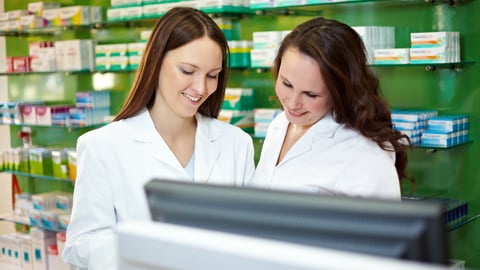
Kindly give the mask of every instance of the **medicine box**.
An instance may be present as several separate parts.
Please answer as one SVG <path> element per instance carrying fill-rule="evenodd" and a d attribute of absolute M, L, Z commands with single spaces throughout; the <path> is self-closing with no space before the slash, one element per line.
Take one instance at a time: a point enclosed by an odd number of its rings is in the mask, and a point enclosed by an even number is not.
<path fill-rule="evenodd" d="M 198 1 L 198 8 L 203 11 L 208 13 L 217 12 L 233 12 L 231 13 L 240 12 L 244 12 L 248 11 L 248 8 L 247 8 L 249 4 L 242 0 L 204 0 L 202 1 Z"/>
<path fill-rule="evenodd" d="M 126 55 L 130 57 L 131 56 L 142 56 L 145 50 L 147 42 L 136 42 L 134 43 L 127 43 L 127 48 Z"/>
<path fill-rule="evenodd" d="M 438 110 L 410 110 L 396 109 L 392 109 L 391 111 L 391 115 L 392 121 L 399 122 L 414 122 L 427 120 L 432 117 L 434 117 L 438 115 Z"/>
<path fill-rule="evenodd" d="M 20 17 L 20 29 L 23 30 L 33 29 L 46 27 L 47 23 L 43 16 L 31 15 L 25 15 Z"/>
<path fill-rule="evenodd" d="M 93 43 L 91 39 L 75 39 L 73 40 L 64 40 L 55 42 L 56 62 L 57 69 L 63 71 L 72 71 L 89 70 L 93 70 L 94 66 L 94 47 Z"/>
<path fill-rule="evenodd" d="M 421 48 L 444 47 L 449 47 L 453 48 L 459 46 L 459 39 L 460 37 L 459 32 L 415 32 L 410 34 L 411 46 L 413 48 Z"/>
<path fill-rule="evenodd" d="M 454 115 L 450 115 L 446 116 L 441 116 L 433 117 L 428 120 L 428 128 L 430 131 L 437 132 L 444 132 L 442 133 L 454 132 L 469 128 L 468 127 L 468 123 L 467 125 L 464 124 L 469 122 L 468 121 L 468 117 L 464 116 Z"/>
<path fill-rule="evenodd" d="M 254 109 L 254 119 L 255 123 L 263 122 L 264 123 L 270 123 L 278 114 L 282 112 L 283 111 L 279 109 L 261 108 L 258 108 Z"/>
<path fill-rule="evenodd" d="M 107 21 L 113 22 L 117 21 L 121 21 L 123 20 L 123 16 L 124 12 L 123 12 L 122 8 L 108 8 L 106 14 L 107 17 Z M 141 14 L 140 15 L 141 17 Z"/>
<path fill-rule="evenodd" d="M 250 53 L 250 59 L 251 67 L 254 68 L 269 68 L 273 66 L 274 60 L 276 56 L 277 51 L 276 47 L 275 49 L 267 48 L 269 49 L 252 49 Z"/>
<path fill-rule="evenodd" d="M 245 131 L 250 133 L 253 132 L 254 123 L 253 118 L 253 112 L 251 109 L 250 111 L 246 110 L 221 110 L 218 117 L 219 120 L 226 122 L 241 128 Z"/>
<path fill-rule="evenodd" d="M 406 48 L 397 48 L 393 49 L 374 49 L 375 64 L 408 64 L 410 61 L 410 49 Z"/>
<path fill-rule="evenodd" d="M 52 174 L 52 160 L 51 151 L 50 149 L 39 147 L 41 148 L 30 148 L 28 152 L 29 158 L 29 166 L 30 172 L 31 174 L 40 175 L 47 175 L 51 176 Z"/>
<path fill-rule="evenodd" d="M 422 146 L 427 146 L 443 148 L 450 147 L 455 144 L 454 141 L 454 134 L 452 133 L 439 133 L 433 132 L 426 130 L 428 131 L 426 131 L 422 133 L 421 142 Z"/>
<path fill-rule="evenodd" d="M 32 242 L 32 251 L 34 255 L 33 258 L 33 269 L 49 269 L 47 254 L 48 246 L 56 243 L 55 232 L 45 230 L 38 228 L 34 227 L 30 229 L 30 234 Z"/>
<path fill-rule="evenodd" d="M 276 5 L 276 1 L 268 0 L 250 0 L 250 8 L 253 9 L 266 8 L 271 7 L 275 7 Z"/>
<path fill-rule="evenodd" d="M 61 9 L 59 8 L 53 8 L 51 9 L 47 9 L 43 11 L 43 17 L 45 20 L 46 27 L 62 26 L 61 15 Z"/>
<path fill-rule="evenodd" d="M 232 40 L 228 42 L 230 50 L 230 57 L 231 67 L 233 68 L 246 67 L 250 67 L 250 53 L 252 49 L 252 42 L 247 40 Z"/>
<path fill-rule="evenodd" d="M 95 47 L 95 56 L 98 57 L 102 57 L 121 56 L 126 56 L 127 54 L 127 50 L 128 48 L 126 43 L 119 43 L 115 44 L 97 44 Z"/>
<path fill-rule="evenodd" d="M 121 14 L 122 20 L 135 20 L 143 18 L 154 18 L 150 15 L 151 16 L 147 16 L 147 13 L 150 9 L 145 6 L 137 6 L 135 7 L 131 7 L 121 8 L 122 13 Z"/>
<path fill-rule="evenodd" d="M 45 11 L 51 9 L 60 8 L 60 3 L 56 2 L 30 2 L 32 3 L 28 3 L 27 9 L 29 14 L 40 16 L 43 16 Z"/>
<path fill-rule="evenodd" d="M 67 150 L 65 149 L 53 149 L 51 150 L 52 160 L 52 170 L 53 176 L 58 178 L 67 179 L 68 177 L 68 159 Z"/>
<path fill-rule="evenodd" d="M 279 46 L 282 40 L 282 31 L 263 31 L 259 32 L 253 32 L 253 48 L 256 49 L 277 49 Z"/>
<path fill-rule="evenodd" d="M 255 106 L 254 93 L 253 89 L 249 88 L 226 88 L 225 95 L 222 106 L 222 109 L 227 110 L 239 110 L 243 111 L 248 110 L 253 110 Z"/>
<path fill-rule="evenodd" d="M 76 178 L 77 166 L 77 154 L 75 150 L 74 149 L 70 149 L 67 153 L 68 153 L 68 175 L 70 180 L 74 182 Z"/>
<path fill-rule="evenodd" d="M 276 3 L 277 7 L 281 7 L 298 6 L 305 5 L 307 1 L 305 0 L 277 0 Z"/>
<path fill-rule="evenodd" d="M 60 17 L 62 26 L 77 25 L 87 25 L 102 22 L 103 18 L 102 17 L 102 8 L 99 6 L 82 6 L 72 6 L 64 7 L 60 8 Z"/>
<path fill-rule="evenodd" d="M 434 63 L 449 63 L 456 62 L 460 61 L 460 50 L 450 47 L 434 47 L 430 48 L 410 48 L 410 63 L 419 63 L 423 64 Z"/>
<path fill-rule="evenodd" d="M 139 6 L 141 6 L 143 1 L 144 0 L 110 0 L 110 5 L 115 8 L 122 7 Z"/>

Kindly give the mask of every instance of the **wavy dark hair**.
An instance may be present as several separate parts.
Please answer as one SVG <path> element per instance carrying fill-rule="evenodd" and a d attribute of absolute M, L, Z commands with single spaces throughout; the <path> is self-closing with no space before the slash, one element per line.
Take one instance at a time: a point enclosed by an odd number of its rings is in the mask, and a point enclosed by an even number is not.
<path fill-rule="evenodd" d="M 219 74 L 217 89 L 199 108 L 198 112 L 206 116 L 217 118 L 224 98 L 229 72 L 229 49 L 227 41 L 222 31 L 212 18 L 206 14 L 196 9 L 188 7 L 174 7 L 161 17 L 153 29 L 147 44 L 138 69 L 130 92 L 119 113 L 115 117 L 114 121 L 127 118 L 135 115 L 146 107 L 150 109 L 154 103 L 159 82 L 159 75 L 163 60 L 167 52 L 173 50 L 202 37 L 207 36 L 218 44 L 223 53 L 222 70 Z"/>
<path fill-rule="evenodd" d="M 414 182 L 413 178 L 405 172 L 408 160 L 407 153 L 407 148 L 411 148 L 409 137 L 393 129 L 389 105 L 380 93 L 379 81 L 368 66 L 366 52 L 363 41 L 357 32 L 349 26 L 338 21 L 321 17 L 316 17 L 299 25 L 288 34 L 282 42 L 274 62 L 273 75 L 276 80 L 282 60 L 283 53 L 290 47 L 294 47 L 304 54 L 312 58 L 318 63 L 325 83 L 330 93 L 334 115 L 336 122 L 343 124 L 350 128 L 357 130 L 363 135 L 378 144 L 383 150 L 395 152 L 396 156 L 395 166 L 400 180 L 405 178 Z"/>

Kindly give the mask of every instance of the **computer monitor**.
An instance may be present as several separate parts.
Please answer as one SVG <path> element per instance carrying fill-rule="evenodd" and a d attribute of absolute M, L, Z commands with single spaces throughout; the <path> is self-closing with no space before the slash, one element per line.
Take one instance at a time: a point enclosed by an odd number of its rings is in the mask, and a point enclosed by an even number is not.
<path fill-rule="evenodd" d="M 371 255 L 319 247 L 309 246 L 254 237 L 168 223 L 141 221 L 120 222 L 117 228 L 117 270 L 213 270 L 217 269 L 240 270 L 340 270 L 358 269 L 379 270 L 450 270 L 452 267 Z"/>
<path fill-rule="evenodd" d="M 440 203 L 421 201 L 395 201 L 333 196 L 273 190 L 171 181 L 167 179 L 155 179 L 144 185 L 152 217 L 154 221 L 181 225 L 293 243 L 368 254 L 444 265 L 448 264 L 449 257 L 444 208 Z"/>

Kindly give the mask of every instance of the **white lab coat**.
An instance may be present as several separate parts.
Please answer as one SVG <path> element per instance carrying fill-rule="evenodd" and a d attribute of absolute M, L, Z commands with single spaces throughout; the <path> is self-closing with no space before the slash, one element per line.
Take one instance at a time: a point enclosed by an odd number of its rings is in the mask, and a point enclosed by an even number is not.
<path fill-rule="evenodd" d="M 138 115 L 125 120 L 110 123 L 106 126 L 89 132 L 79 137 L 77 145 L 78 158 L 77 162 L 78 170 L 74 193 L 73 209 L 70 223 L 67 230 L 67 239 L 63 259 L 67 262 L 81 268 L 105 270 L 116 269 L 116 242 L 115 227 L 118 222 L 130 220 L 151 220 L 144 191 L 144 184 L 155 177 L 160 177 L 188 181 L 193 181 L 156 130 L 149 113 L 146 109 Z M 198 183 L 209 183 L 242 186 L 253 176 L 254 170 L 253 142 L 250 136 L 237 127 L 197 114 L 197 127 L 195 147 L 194 181 Z"/>
<path fill-rule="evenodd" d="M 280 163 L 276 165 L 280 151 L 286 132 L 289 123 L 283 111 L 273 120 L 268 129 L 255 175 L 249 186 L 265 188 L 290 190 L 323 194 L 381 198 L 399 200 L 401 195 L 399 180 L 395 167 L 395 154 L 381 149 L 377 144 L 369 140 L 356 131 L 335 122 L 332 115 L 328 114 L 309 129 L 292 147 Z"/>

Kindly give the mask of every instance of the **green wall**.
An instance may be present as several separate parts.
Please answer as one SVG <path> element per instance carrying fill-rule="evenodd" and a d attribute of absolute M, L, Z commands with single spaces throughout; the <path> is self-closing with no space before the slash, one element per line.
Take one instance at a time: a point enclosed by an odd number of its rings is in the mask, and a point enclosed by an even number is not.
<path fill-rule="evenodd" d="M 414 32 L 441 31 L 461 31 L 461 41 L 462 59 L 469 62 L 457 69 L 438 68 L 434 71 L 426 71 L 424 66 L 405 66 L 371 67 L 379 75 L 384 95 L 393 107 L 402 108 L 412 108 L 437 109 L 443 114 L 454 113 L 467 113 L 470 117 L 470 135 L 471 143 L 450 149 L 438 150 L 415 148 L 410 153 L 409 171 L 417 179 L 416 195 L 429 195 L 468 200 L 470 216 L 480 215 L 480 172 L 477 159 L 480 154 L 479 136 L 480 100 L 480 86 L 477 82 L 480 66 L 477 62 L 480 54 L 480 22 L 475 19 L 480 8 L 480 1 L 466 0 L 457 6 L 451 6 L 444 1 L 438 0 L 436 4 L 429 4 L 422 0 L 400 1 L 384 1 L 368 1 L 364 3 L 323 5 L 295 10 L 287 15 L 283 12 L 269 13 L 265 15 L 244 16 L 237 21 L 237 27 L 240 31 L 239 38 L 251 40 L 252 31 L 287 30 L 315 15 L 319 15 L 340 20 L 352 26 L 371 25 L 396 26 L 396 47 L 409 47 L 409 33 Z M 110 81 L 115 105 L 111 112 L 116 113 L 133 79 L 134 73 L 125 73 L 25 75 L 9 76 L 9 93 L 11 99 L 24 99 L 45 98 L 52 100 L 71 100 L 76 90 L 86 90 L 97 89 L 94 80 Z M 474 220 L 450 232 L 452 258 L 466 260 L 466 267 L 480 269 L 480 221 Z M 229 87 L 251 87 L 255 89 L 257 107 L 275 107 L 279 106 L 270 98 L 274 95 L 272 76 L 269 71 L 259 72 L 252 70 L 232 70 Z M 109 28 L 92 31 L 88 29 L 69 31 L 57 36 L 39 37 L 43 39 L 62 39 L 83 36 L 92 36 L 104 44 L 114 40 L 134 40 L 138 38 L 139 30 L 149 26 L 148 23 L 137 28 Z M 43 132 L 37 131 L 33 139 L 36 144 L 48 144 L 52 142 L 59 145 L 73 146 L 76 138 L 82 130 L 73 131 L 51 128 Z M 27 41 L 40 39 L 33 37 L 7 38 L 8 56 L 26 52 Z M 25 9 L 29 0 L 18 0 L 5 2 L 5 10 Z M 71 1 L 60 1 L 63 5 L 86 4 L 109 6 L 109 0 L 87 1 Z M 256 140 L 257 158 L 261 147 L 261 140 Z M 12 137 L 16 138 L 18 128 L 12 127 Z M 35 187 L 38 191 L 45 187 L 45 181 Z M 13 139 L 12 145 L 20 145 L 20 140 Z M 405 194 L 410 188 L 408 184 L 404 189 Z"/>

